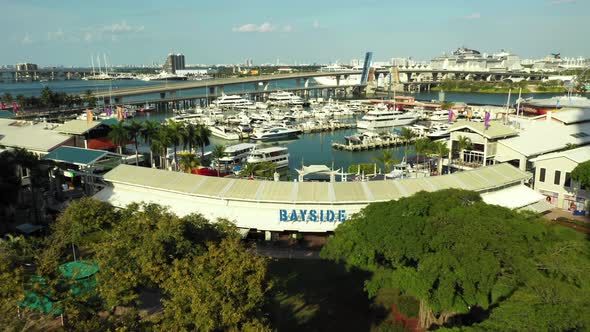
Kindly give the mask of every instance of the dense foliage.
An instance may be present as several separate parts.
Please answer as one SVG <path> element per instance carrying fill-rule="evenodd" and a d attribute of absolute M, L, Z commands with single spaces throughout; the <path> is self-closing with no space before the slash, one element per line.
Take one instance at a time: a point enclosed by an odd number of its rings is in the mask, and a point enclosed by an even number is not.
<path fill-rule="evenodd" d="M 365 285 L 371 298 L 382 288 L 398 289 L 420 300 L 419 320 L 422 327 L 447 326 L 463 327 L 475 323 L 469 328 L 492 330 L 584 330 L 590 328 L 590 320 L 582 308 L 590 307 L 590 282 L 586 276 L 590 273 L 590 259 L 587 242 L 572 231 L 544 224 L 534 216 L 495 206 L 485 204 L 477 193 L 460 190 L 445 190 L 432 193 L 421 192 L 411 197 L 389 202 L 371 204 L 350 220 L 338 227 L 333 238 L 323 250 L 323 257 L 344 262 L 350 266 L 371 271 L 372 276 Z M 474 317 L 475 310 L 485 312 L 484 317 Z"/>
<path fill-rule="evenodd" d="M 23 260 L 23 246 L 4 241 L 0 243 L 0 312 L 15 328 L 26 325 L 34 329 L 45 329 L 53 317 L 44 315 L 44 323 L 34 322 L 39 315 L 31 315 L 27 310 L 21 320 L 16 318 L 16 305 L 23 297 L 23 282 L 33 285 L 27 281 L 34 275 L 42 277 L 46 285 L 41 290 L 55 302 L 56 308 L 63 311 L 67 330 L 113 330 L 121 328 L 132 330 L 197 330 L 202 331 L 225 330 L 268 330 L 267 321 L 262 312 L 271 284 L 268 279 L 265 259 L 255 255 L 239 241 L 240 237 L 232 223 L 221 219 L 212 224 L 198 213 L 180 217 L 158 204 L 133 204 L 118 211 L 109 204 L 86 198 L 71 204 L 55 223 L 43 245 Z M 100 270 L 96 275 L 96 287 L 83 294 L 73 294 L 70 290 L 71 283 L 61 277 L 56 267 L 75 258 L 96 262 Z M 143 302 L 146 294 L 154 294 L 151 305 L 156 313 L 150 313 Z M 36 260 L 38 267 L 25 273 L 27 264 Z"/>
<path fill-rule="evenodd" d="M 590 161 L 586 161 L 579 164 L 575 167 L 571 174 L 572 179 L 580 184 L 582 188 L 590 188 Z"/>

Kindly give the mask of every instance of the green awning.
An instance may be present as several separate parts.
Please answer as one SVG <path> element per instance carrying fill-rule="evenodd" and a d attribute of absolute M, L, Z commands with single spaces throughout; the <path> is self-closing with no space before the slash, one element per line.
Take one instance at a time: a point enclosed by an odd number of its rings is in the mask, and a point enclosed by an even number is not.
<path fill-rule="evenodd" d="M 84 261 L 73 261 L 60 265 L 58 268 L 62 275 L 67 278 L 73 280 L 77 280 L 86 278 L 95 274 L 99 271 L 98 264 L 94 262 Z"/>
<path fill-rule="evenodd" d="M 99 150 L 94 150 L 75 147 L 65 146 L 61 146 L 46 155 L 43 159 L 48 160 L 83 166 L 91 164 L 96 161 L 105 156 L 109 154 L 107 151 Z"/>

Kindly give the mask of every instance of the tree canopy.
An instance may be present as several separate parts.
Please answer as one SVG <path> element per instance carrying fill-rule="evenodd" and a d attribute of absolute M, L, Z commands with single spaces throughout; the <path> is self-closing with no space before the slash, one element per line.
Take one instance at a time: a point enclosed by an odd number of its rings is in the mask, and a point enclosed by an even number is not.
<path fill-rule="evenodd" d="M 488 329 L 518 330 L 522 328 L 536 330 L 564 330 L 590 327 L 586 314 L 565 305 L 567 300 L 581 307 L 589 306 L 590 282 L 582 276 L 590 272 L 590 259 L 586 241 L 571 232 L 546 225 L 535 217 L 499 207 L 485 204 L 477 193 L 461 190 L 450 189 L 431 193 L 421 192 L 411 197 L 389 202 L 371 204 L 336 229 L 335 235 L 321 253 L 323 257 L 344 262 L 349 266 L 369 270 L 373 275 L 366 285 L 369 296 L 373 297 L 381 288 L 393 288 L 415 297 L 420 301 L 419 321 L 423 328 L 452 325 L 453 318 L 469 315 L 476 307 L 490 313 L 490 318 L 473 327 Z M 529 320 L 535 320 L 534 324 L 526 325 Z"/>
<path fill-rule="evenodd" d="M 580 184 L 582 188 L 589 188 L 590 186 L 590 161 L 586 161 L 579 164 L 575 167 L 571 174 L 572 179 Z"/>

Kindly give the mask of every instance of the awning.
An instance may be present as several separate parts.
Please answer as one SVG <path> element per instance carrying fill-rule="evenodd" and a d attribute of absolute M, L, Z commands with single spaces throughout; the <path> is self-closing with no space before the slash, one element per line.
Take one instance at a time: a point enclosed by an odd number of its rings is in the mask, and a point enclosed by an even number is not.
<path fill-rule="evenodd" d="M 500 190 L 482 194 L 483 201 L 489 204 L 497 205 L 513 209 L 521 208 L 538 202 L 545 199 L 545 196 L 523 185 L 516 185 Z"/>
<path fill-rule="evenodd" d="M 551 210 L 555 208 L 555 206 L 551 204 L 544 199 L 537 202 L 527 206 L 521 208 L 520 210 L 524 210 L 531 211 L 537 213 L 543 213 Z"/>

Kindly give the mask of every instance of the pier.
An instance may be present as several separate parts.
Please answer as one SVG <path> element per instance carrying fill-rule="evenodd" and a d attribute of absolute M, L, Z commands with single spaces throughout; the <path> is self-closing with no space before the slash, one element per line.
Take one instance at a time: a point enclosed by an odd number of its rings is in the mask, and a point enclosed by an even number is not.
<path fill-rule="evenodd" d="M 378 141 L 358 143 L 356 144 L 352 143 L 346 144 L 336 142 L 332 143 L 332 148 L 339 150 L 352 152 L 379 149 L 394 147 L 402 146 L 403 145 L 413 143 L 415 139 L 408 141 L 407 142 L 400 138 L 395 137 L 393 138 L 389 138 Z"/>

